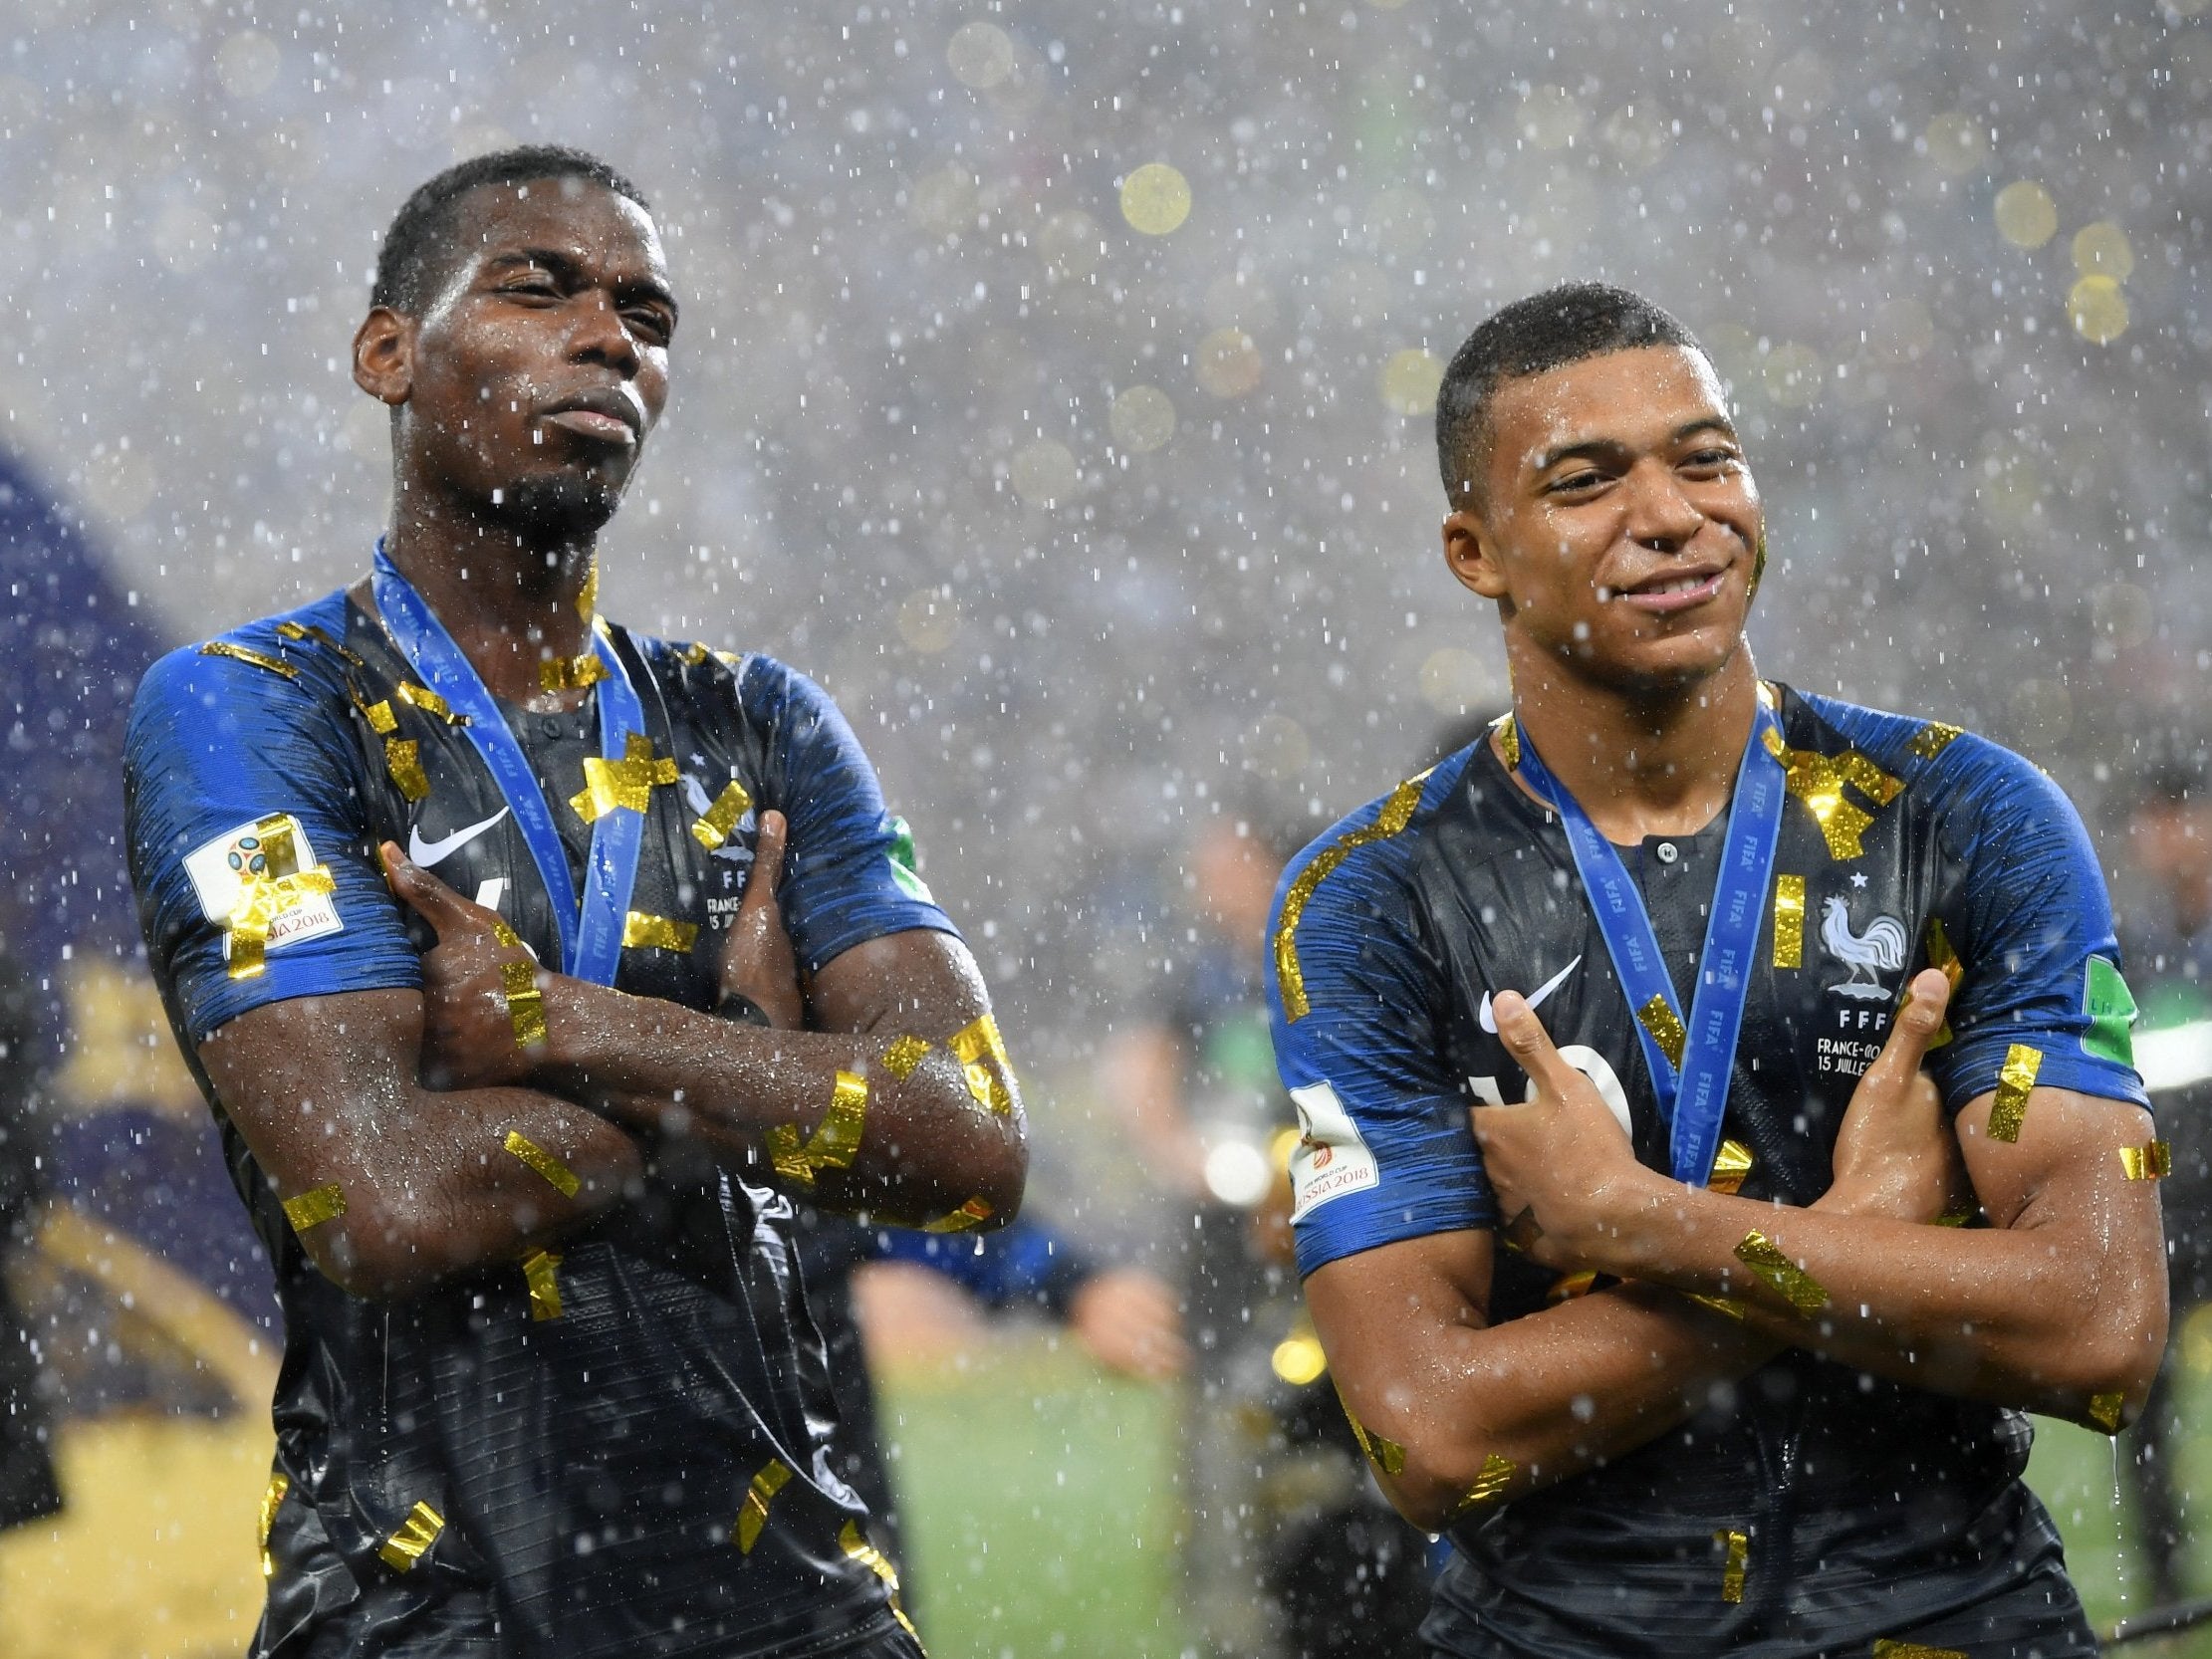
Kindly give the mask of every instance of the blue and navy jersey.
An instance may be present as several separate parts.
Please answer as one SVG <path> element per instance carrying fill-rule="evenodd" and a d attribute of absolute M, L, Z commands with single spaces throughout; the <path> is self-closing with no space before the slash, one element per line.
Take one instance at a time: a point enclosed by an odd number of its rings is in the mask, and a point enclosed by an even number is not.
<path fill-rule="evenodd" d="M 275 1655 L 401 1622 L 424 1629 L 425 1654 L 501 1631 L 502 1651 L 672 1655 L 780 1652 L 891 1622 L 882 1580 L 857 1530 L 860 1508 L 827 1459 L 835 1413 L 799 1282 L 789 1202 L 692 1161 L 652 1161 L 644 1193 L 562 1244 L 551 1298 L 518 1265 L 486 1270 L 397 1307 L 348 1298 L 307 1260 L 258 1164 L 196 1067 L 197 1044 L 250 1009 L 279 1000 L 417 986 L 431 932 L 385 888 L 374 848 L 390 838 L 455 889 L 499 911 L 543 961 L 561 960 L 552 903 L 512 815 L 453 712 L 422 686 L 357 590 L 159 660 L 140 685 L 125 746 L 130 860 L 151 967 L 223 1134 L 233 1178 L 271 1255 L 286 1318 L 287 1352 L 275 1407 L 282 1492 L 270 1515 L 271 1600 L 256 1653 Z M 844 718 L 816 685 L 776 661 L 672 644 L 613 627 L 609 634 L 639 695 L 653 756 L 630 933 L 614 983 L 625 992 L 711 1008 L 722 938 L 736 917 L 762 810 L 787 815 L 791 844 L 778 899 L 809 974 L 863 940 L 915 928 L 953 930 L 913 871 L 911 844 Z M 577 876 L 590 846 L 584 761 L 600 752 L 590 707 L 580 716 L 502 710 L 545 788 Z M 241 924 L 241 893 L 290 880 L 289 901 Z"/>
<path fill-rule="evenodd" d="M 1779 691 L 1789 795 L 1723 1124 L 1743 1194 L 1805 1206 L 1830 1186 L 1832 1148 L 1853 1086 L 1882 1044 L 1905 981 L 1931 964 L 1954 978 L 1948 1026 L 1928 1062 L 1952 1112 L 2028 1068 L 2037 1083 L 2145 1104 L 2128 1046 L 2131 1014 L 2103 880 L 2078 815 L 2051 779 L 2019 757 L 1956 728 L 1786 691 Z M 1509 988 L 1530 996 L 1561 1054 L 1591 1077 L 1648 1166 L 1668 1168 L 1668 1128 L 1650 1087 L 1633 1019 L 1557 818 L 1520 789 L 1486 740 L 1346 819 L 1294 860 L 1280 885 L 1271 936 L 1271 1010 L 1279 1070 L 1299 1110 L 1304 1139 L 1293 1155 L 1294 1223 L 1302 1272 L 1389 1243 L 1499 1222 L 1467 1116 L 1471 1105 L 1523 1100 L 1529 1084 L 1496 1036 L 1491 997 Z M 1511 1507 L 1515 1529 L 1549 1526 L 1546 1547 L 1565 1547 L 1593 1506 L 1681 1503 L 1692 1494 L 1751 1514 L 1773 1501 L 1761 1471 L 1782 1454 L 1798 1486 L 1846 1483 L 1921 1491 L 2006 1476 L 2017 1442 L 2003 1413 L 1858 1377 L 1793 1352 L 1741 1386 L 1737 1406 Z M 1726 819 L 1699 832 L 1624 847 L 1684 1010 L 1690 1008 Z M 1588 1287 L 1499 1249 L 1489 1317 L 1520 1317 Z M 1485 1563 L 1502 1560 L 1493 1548 L 1462 1540 Z"/>

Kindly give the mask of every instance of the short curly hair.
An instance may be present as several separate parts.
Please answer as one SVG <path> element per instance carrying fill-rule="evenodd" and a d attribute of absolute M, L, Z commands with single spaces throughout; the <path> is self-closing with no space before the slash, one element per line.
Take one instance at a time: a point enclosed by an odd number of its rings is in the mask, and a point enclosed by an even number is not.
<path fill-rule="evenodd" d="M 469 192 L 489 184 L 525 184 L 544 179 L 583 179 L 624 197 L 649 213 L 652 206 L 637 185 L 607 162 L 581 149 L 559 145 L 533 145 L 510 148 L 466 159 L 436 174 L 409 194 L 386 230 L 378 255 L 369 303 L 410 315 L 429 302 L 448 273 L 455 255 L 456 203 Z"/>
<path fill-rule="evenodd" d="M 1477 506 L 1481 497 L 1478 481 L 1489 436 L 1489 415 L 1496 391 L 1505 381 L 1531 376 L 1613 352 L 1649 347 L 1680 347 L 1706 355 L 1703 348 L 1682 324 L 1655 304 L 1627 290 L 1595 282 L 1560 285 L 1509 305 L 1480 324 L 1454 356 L 1439 387 L 1435 419 L 1439 464 L 1445 491 L 1454 510 Z"/>

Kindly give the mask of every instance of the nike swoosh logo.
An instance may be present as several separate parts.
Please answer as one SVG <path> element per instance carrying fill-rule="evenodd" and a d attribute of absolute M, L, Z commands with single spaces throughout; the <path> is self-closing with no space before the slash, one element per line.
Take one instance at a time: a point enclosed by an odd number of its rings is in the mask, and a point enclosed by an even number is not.
<path fill-rule="evenodd" d="M 508 817 L 509 809 L 503 808 L 495 815 L 477 824 L 463 828 L 435 840 L 426 841 L 421 837 L 418 825 L 409 828 L 408 857 L 417 864 L 425 867 L 436 864 Z"/>
<path fill-rule="evenodd" d="M 1532 1011 L 1540 1005 L 1568 979 L 1583 959 L 1580 955 L 1526 999 Z M 1495 1020 L 1490 993 L 1486 990 L 1481 999 L 1478 1012 L 1478 1023 L 1484 1032 L 1496 1035 L 1498 1030 Z"/>

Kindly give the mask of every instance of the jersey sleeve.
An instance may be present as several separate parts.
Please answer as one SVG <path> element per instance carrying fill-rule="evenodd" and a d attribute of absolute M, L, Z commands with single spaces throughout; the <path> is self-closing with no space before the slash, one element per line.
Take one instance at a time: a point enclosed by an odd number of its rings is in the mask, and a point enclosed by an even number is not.
<path fill-rule="evenodd" d="M 783 780 L 783 799 L 768 804 L 785 812 L 790 826 L 782 908 L 798 957 L 810 975 L 847 950 L 873 938 L 919 928 L 959 934 L 918 876 L 911 831 L 885 808 L 878 780 L 846 719 L 818 684 L 782 665 L 757 657 L 746 659 L 739 691 L 748 718 L 769 731 Z"/>
<path fill-rule="evenodd" d="M 135 696 L 125 742 L 126 824 L 132 876 L 152 972 L 173 1000 L 192 1044 L 257 1006 L 295 998 L 371 989 L 420 988 L 420 964 L 371 850 L 355 776 L 358 752 L 344 718 L 309 685 L 244 661 L 187 650 L 163 658 L 148 671 Z"/>
<path fill-rule="evenodd" d="M 1424 944 L 1404 868 L 1403 843 L 1386 840 L 1349 846 L 1344 826 L 1293 861 L 1278 890 L 1270 931 L 1269 1003 L 1278 1070 L 1297 1108 L 1302 1135 L 1292 1154 L 1293 1224 L 1302 1276 L 1340 1258 L 1405 1239 L 1492 1225 L 1496 1212 L 1468 1123 L 1466 1102 L 1447 1070 L 1440 1036 L 1442 966 Z"/>
<path fill-rule="evenodd" d="M 989 1234 L 934 1234 L 905 1230 L 885 1230 L 878 1235 L 878 1259 L 927 1267 L 966 1289 L 991 1308 L 1002 1309 L 1026 1303 L 1063 1317 L 1078 1288 L 1097 1271 L 1090 1259 L 1050 1226 L 1024 1216 Z"/>
<path fill-rule="evenodd" d="M 2133 1066 L 2130 1033 L 2136 1010 L 2122 977 L 2107 888 L 2084 824 L 2060 787 L 2031 764 L 1994 744 L 1968 736 L 1954 741 L 1942 761 L 1961 797 L 1945 818 L 1948 850 L 1961 857 L 1965 875 L 1954 907 L 1957 937 L 1928 941 L 1934 966 L 1955 959 L 1959 972 L 1948 1021 L 1954 1040 L 1931 1052 L 1928 1062 L 1951 1112 L 2000 1087 L 2017 1048 L 2034 1050 L 2033 1082 L 2147 1105 L 2149 1101 Z"/>

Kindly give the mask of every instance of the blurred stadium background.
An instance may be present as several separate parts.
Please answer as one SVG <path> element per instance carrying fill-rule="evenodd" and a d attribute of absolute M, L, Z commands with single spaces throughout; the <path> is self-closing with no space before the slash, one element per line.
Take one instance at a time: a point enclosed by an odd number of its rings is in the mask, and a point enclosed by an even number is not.
<path fill-rule="evenodd" d="M 72 1510 L 0 1541 L 0 1644 L 8 1653 L 196 1658 L 241 1648 L 258 1594 L 251 1532 L 266 1461 L 272 1299 L 141 967 L 118 848 L 120 712 L 158 649 L 337 585 L 362 567 L 383 511 L 383 420 L 343 367 L 380 231 L 408 188 L 449 160 L 512 140 L 564 140 L 602 151 L 654 195 L 685 299 L 673 406 L 606 557 L 608 611 L 680 636 L 770 650 L 823 679 L 853 717 L 991 978 L 1036 1109 L 1036 1204 L 1106 1250 L 1141 1257 L 1160 1215 L 1092 1076 L 1099 1046 L 1163 1005 L 1191 935 L 1181 858 L 1199 822 L 1224 813 L 1314 829 L 1432 759 L 1439 732 L 1506 699 L 1488 617 L 1438 570 L 1429 405 L 1442 359 L 1490 307 L 1548 281 L 1597 274 L 1646 290 L 1704 335 L 1733 386 L 1772 512 L 1774 568 L 1754 630 L 1765 665 L 1804 686 L 1951 719 L 2019 747 L 2063 779 L 2102 834 L 2123 905 L 2135 897 L 2110 812 L 2145 758 L 2195 747 L 2208 655 L 2206 168 L 2212 165 L 2212 22 L 2205 1 L 1903 0 L 1880 8 L 1262 0 L 578 4 L 9 0 L 0 24 L 0 540 L 8 763 L 0 923 L 45 990 L 61 1198 L 30 1266 Z M 1101 1381 L 1041 1333 L 940 1326 L 887 1358 L 935 1653 L 1173 1654 L 1171 1411 L 1158 1395 Z M 2133 1593 L 2109 1448 L 2058 1429 L 2036 1466 L 2101 1617 Z M 2212 1389 L 2212 1325 L 2177 1324 L 2191 1390 Z M 2212 1446 L 2183 1464 L 2212 1493 Z"/>

